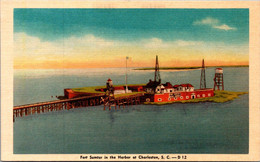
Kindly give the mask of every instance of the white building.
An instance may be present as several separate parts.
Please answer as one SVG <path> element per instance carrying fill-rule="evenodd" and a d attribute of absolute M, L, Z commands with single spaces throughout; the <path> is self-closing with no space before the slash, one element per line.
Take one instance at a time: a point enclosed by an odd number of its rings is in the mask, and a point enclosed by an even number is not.
<path fill-rule="evenodd" d="M 175 92 L 190 92 L 194 91 L 194 88 L 191 84 L 187 83 L 189 84 L 185 84 L 175 85 L 173 87 Z"/>

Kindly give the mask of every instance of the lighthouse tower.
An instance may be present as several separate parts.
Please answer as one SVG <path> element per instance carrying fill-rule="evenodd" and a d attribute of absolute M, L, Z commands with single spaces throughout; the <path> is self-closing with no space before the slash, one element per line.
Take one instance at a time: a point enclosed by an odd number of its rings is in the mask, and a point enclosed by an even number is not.
<path fill-rule="evenodd" d="M 216 68 L 215 70 L 214 85 L 214 90 L 217 90 L 215 89 L 220 90 L 220 89 L 224 90 L 224 86 L 223 73 L 223 69 L 221 68 Z"/>
<path fill-rule="evenodd" d="M 106 83 L 106 87 L 108 92 L 109 92 L 109 95 L 114 93 L 114 89 L 112 80 L 109 78 Z"/>

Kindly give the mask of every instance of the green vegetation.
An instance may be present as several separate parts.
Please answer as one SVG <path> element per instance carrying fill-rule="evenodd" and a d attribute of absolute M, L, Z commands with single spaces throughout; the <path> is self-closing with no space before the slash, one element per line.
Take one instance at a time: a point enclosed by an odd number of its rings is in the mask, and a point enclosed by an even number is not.
<path fill-rule="evenodd" d="M 90 93 L 104 93 L 106 92 L 96 91 L 96 89 L 105 88 L 105 86 L 94 86 L 92 87 L 85 87 L 77 88 L 73 88 L 71 89 L 75 92 Z"/>
<path fill-rule="evenodd" d="M 214 91 L 214 97 L 200 98 L 195 99 L 178 101 L 164 102 L 146 102 L 143 104 L 161 105 L 175 103 L 190 103 L 207 102 L 215 102 L 220 103 L 230 101 L 235 99 L 238 98 L 239 95 L 248 94 L 248 92 L 240 92 L 222 91 Z M 105 88 L 105 86 L 95 86 L 93 87 L 88 87 L 76 88 L 72 88 L 72 90 L 76 92 L 91 93 L 96 93 L 101 94 L 99 93 L 104 93 L 106 92 L 96 91 L 96 89 Z M 120 97 L 133 95 L 141 93 L 145 93 L 143 92 L 134 92 L 130 93 L 124 94 L 118 94 L 114 96 L 116 97 Z M 130 86 L 144 86 L 144 84 L 133 84 L 131 85 L 127 85 Z M 123 85 L 117 85 L 114 87 L 125 86 Z"/>
<path fill-rule="evenodd" d="M 183 70 L 198 69 L 202 67 L 160 67 L 160 70 Z M 154 70 L 154 67 L 151 67 L 147 68 L 139 68 L 133 70 Z"/>
<path fill-rule="evenodd" d="M 160 70 L 189 70 L 200 69 L 201 67 L 200 65 L 199 67 L 197 66 L 195 67 L 160 67 Z M 249 65 L 228 65 L 228 66 L 226 65 L 224 66 L 206 66 L 207 68 L 212 67 L 212 68 L 216 67 L 214 68 L 219 67 L 249 67 Z M 149 67 L 145 68 L 139 68 L 133 70 L 154 70 L 154 67 Z"/>
<path fill-rule="evenodd" d="M 120 97 L 129 96 L 137 94 L 143 93 L 145 92 L 133 92 L 131 93 L 116 94 L 115 97 L 115 98 Z"/>
<path fill-rule="evenodd" d="M 249 67 L 249 65 L 224 65 L 222 66 L 205 66 L 208 67 Z"/>
<path fill-rule="evenodd" d="M 212 97 L 205 98 L 201 98 L 189 100 L 176 101 L 168 102 L 146 102 L 143 104 L 148 104 L 161 105 L 175 103 L 189 103 L 206 102 L 214 102 L 221 103 L 233 100 L 237 98 L 238 98 L 239 95 L 248 94 L 248 92 L 238 92 L 222 91 L 214 91 L 214 96 Z"/>
<path fill-rule="evenodd" d="M 92 87 L 85 87 L 77 88 L 73 88 L 71 89 L 75 92 L 90 93 L 104 93 L 106 92 L 96 91 L 96 89 L 106 88 L 106 86 L 94 86 Z M 146 84 L 130 84 L 127 86 L 143 86 Z M 117 87 L 124 86 L 126 85 L 116 85 L 113 87 Z M 130 94 L 129 92 L 128 94 Z"/>

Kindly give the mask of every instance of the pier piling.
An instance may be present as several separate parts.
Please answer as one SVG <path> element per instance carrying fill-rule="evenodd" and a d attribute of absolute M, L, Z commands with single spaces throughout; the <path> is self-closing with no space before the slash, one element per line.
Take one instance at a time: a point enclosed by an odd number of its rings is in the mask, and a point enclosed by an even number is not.
<path fill-rule="evenodd" d="M 103 95 L 105 94 L 101 94 L 99 95 L 91 96 L 87 96 L 69 99 L 59 100 L 50 101 L 46 102 L 42 102 L 31 104 L 18 106 L 14 106 L 13 111 L 13 118 L 14 116 L 13 122 L 15 122 L 15 118 L 34 114 L 38 114 L 42 113 L 47 112 L 62 110 L 68 110 L 72 108 L 76 108 L 83 107 L 99 105 L 101 104 L 100 101 L 101 101 L 100 98 L 105 96 Z"/>
<path fill-rule="evenodd" d="M 102 102 L 104 105 L 104 109 L 105 111 L 107 106 L 108 107 L 110 111 L 113 105 L 116 111 L 117 106 L 119 110 L 122 105 L 124 109 L 126 105 L 134 105 L 141 104 L 141 100 L 140 98 L 145 94 L 138 94 L 120 97 L 115 98 L 107 97 L 103 94 L 99 95 L 91 96 L 87 96 L 69 99 L 50 101 L 46 102 L 42 102 L 31 104 L 18 106 L 14 106 L 13 111 L 13 122 L 15 122 L 15 118 L 20 117 L 36 114 L 62 110 L 68 110 L 76 108 L 92 106 L 101 105 Z"/>

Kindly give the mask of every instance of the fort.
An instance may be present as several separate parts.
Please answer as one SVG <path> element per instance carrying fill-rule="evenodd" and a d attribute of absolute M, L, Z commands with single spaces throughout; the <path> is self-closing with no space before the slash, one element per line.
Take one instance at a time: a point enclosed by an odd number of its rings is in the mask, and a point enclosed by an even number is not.
<path fill-rule="evenodd" d="M 105 86 L 95 87 L 88 87 L 69 89 L 65 89 L 64 92 L 65 98 L 74 98 L 83 96 L 101 94 L 105 94 L 105 97 L 101 99 L 105 103 L 104 105 L 108 104 L 110 109 L 111 105 L 119 105 L 123 103 L 116 103 L 120 96 L 120 101 L 125 102 L 124 99 L 130 96 L 139 94 L 140 100 L 138 96 L 138 102 L 153 102 L 157 103 L 158 102 L 170 102 L 188 100 L 200 98 L 214 97 L 214 92 L 213 88 L 206 88 L 205 70 L 204 59 L 202 60 L 201 75 L 200 85 L 200 89 L 195 89 L 194 86 L 188 83 L 172 85 L 170 82 L 166 82 L 165 84 L 161 83 L 159 63 L 158 60 L 158 56 L 156 56 L 155 71 L 154 76 L 154 80 L 150 79 L 148 83 L 143 85 L 126 85 L 120 85 L 114 86 L 113 81 L 109 78 L 106 83 L 106 88 Z M 222 68 L 216 68 L 215 84 L 218 88 L 218 89 L 224 85 L 223 75 L 219 75 L 224 72 L 220 70 Z M 111 101 L 114 104 L 110 104 Z"/>
<path fill-rule="evenodd" d="M 158 105 L 176 103 L 185 103 L 208 102 L 226 102 L 234 99 L 241 95 L 248 93 L 246 92 L 234 92 L 224 91 L 224 77 L 222 68 L 215 68 L 214 87 L 212 88 L 207 88 L 206 83 L 204 59 L 202 61 L 200 81 L 200 88 L 195 90 L 195 87 L 189 83 L 184 83 L 172 85 L 170 82 L 163 83 L 161 82 L 158 56 L 156 56 L 156 62 L 154 70 L 154 79 L 145 84 L 127 84 L 127 72 L 126 75 L 126 81 L 125 85 L 113 85 L 113 81 L 109 78 L 103 86 L 72 88 L 64 89 L 64 96 L 58 96 L 59 100 L 49 101 L 17 106 L 14 106 L 13 111 L 13 122 L 15 118 L 34 114 L 38 114 L 53 111 L 68 110 L 76 108 L 103 105 L 105 110 L 107 109 L 111 110 L 111 108 L 117 109 L 124 108 L 128 105 L 149 104 L 154 104 Z"/>

